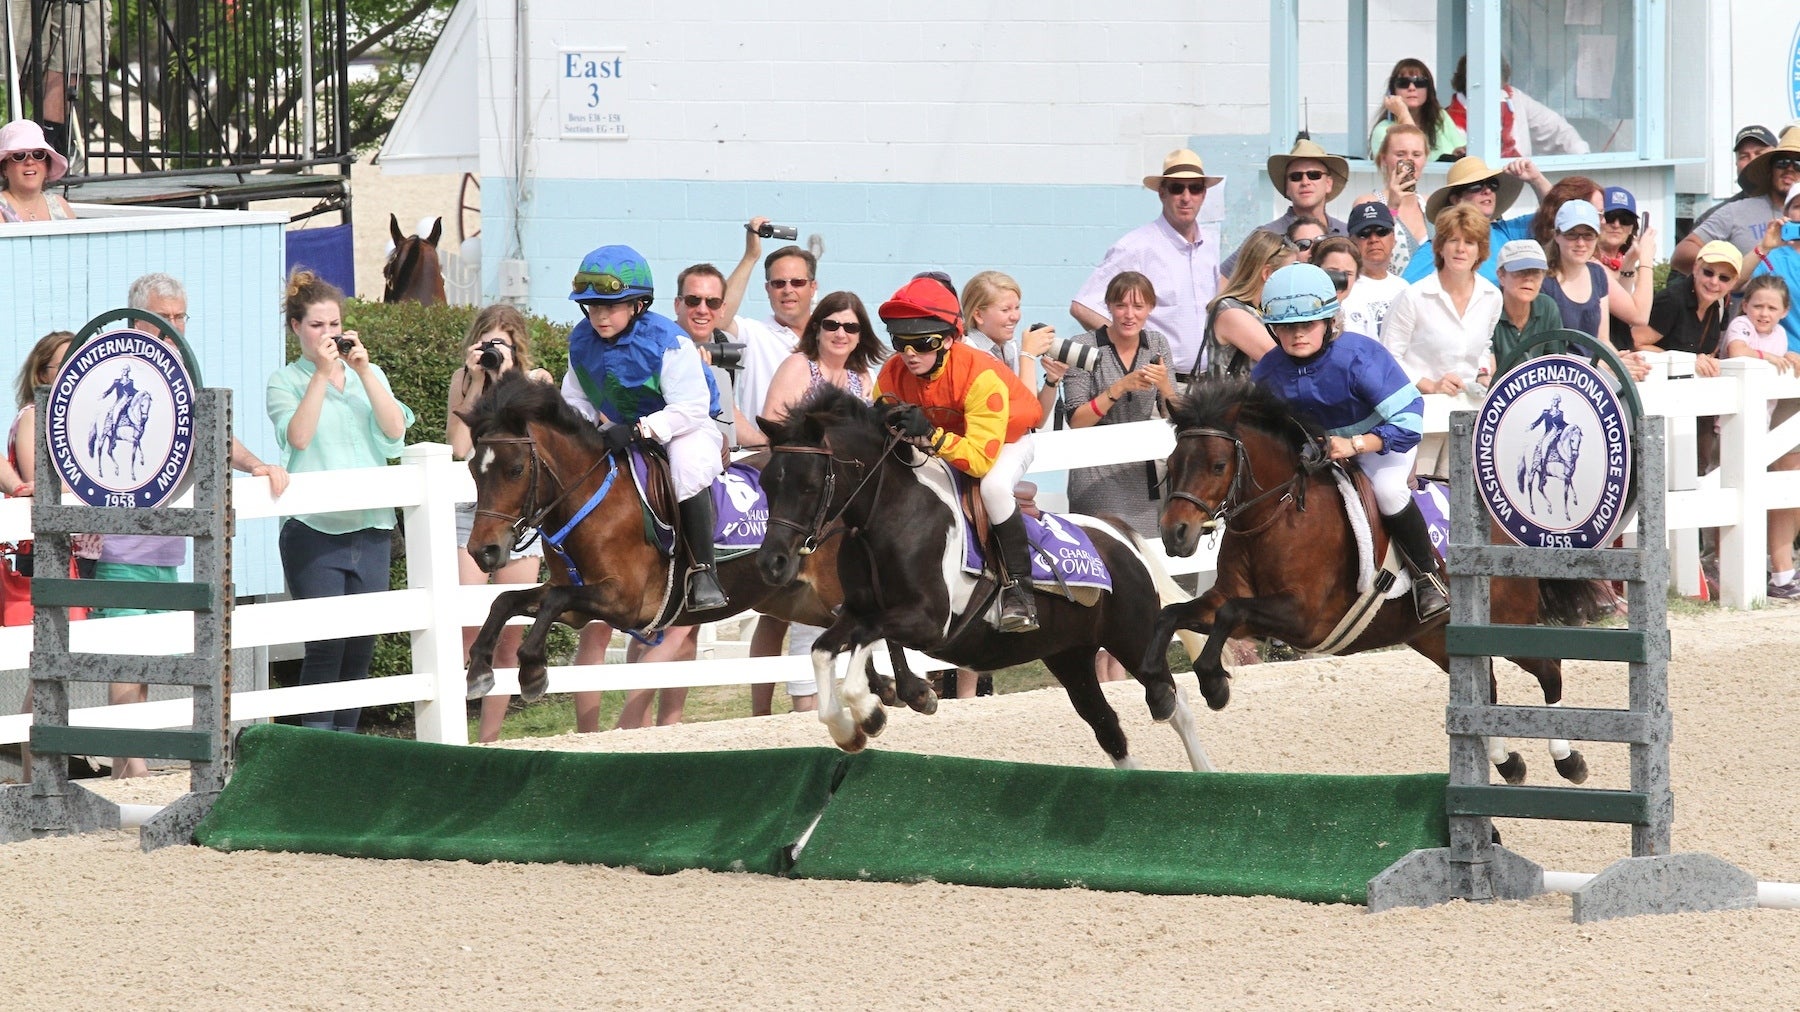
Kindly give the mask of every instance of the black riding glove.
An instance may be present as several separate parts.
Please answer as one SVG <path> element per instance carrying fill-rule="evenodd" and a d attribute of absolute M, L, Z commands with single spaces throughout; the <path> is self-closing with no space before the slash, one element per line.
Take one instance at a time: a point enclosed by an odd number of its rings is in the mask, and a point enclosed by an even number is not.
<path fill-rule="evenodd" d="M 611 426 L 602 431 L 603 442 L 608 453 L 616 453 L 626 447 L 636 436 L 635 425 L 620 423 Z"/>
<path fill-rule="evenodd" d="M 925 414 L 924 410 L 917 405 L 911 404 L 901 404 L 890 409 L 885 418 L 885 423 L 888 429 L 908 439 L 917 439 L 927 437 L 933 433 L 934 427 Z"/>
<path fill-rule="evenodd" d="M 1300 450 L 1300 467 L 1309 474 L 1317 473 L 1328 469 L 1332 462 L 1328 453 L 1323 445 L 1318 441 L 1309 439 L 1302 446 Z"/>

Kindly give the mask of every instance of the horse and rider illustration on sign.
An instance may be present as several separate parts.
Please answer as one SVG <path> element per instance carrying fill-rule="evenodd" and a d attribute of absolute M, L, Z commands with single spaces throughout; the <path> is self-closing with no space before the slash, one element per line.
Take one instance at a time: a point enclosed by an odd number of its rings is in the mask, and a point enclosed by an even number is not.
<path fill-rule="evenodd" d="M 178 336 L 146 313 L 148 325 L 109 330 L 76 341 L 53 381 L 45 425 L 51 456 L 59 475 L 81 501 L 93 506 L 150 508 L 167 504 L 187 489 L 195 435 L 194 418 L 197 386 Z"/>
<path fill-rule="evenodd" d="M 1512 541 L 1528 547 L 1604 548 L 1628 520 L 1633 504 L 1630 430 L 1637 405 L 1619 392 L 1623 367 L 1614 363 L 1615 372 L 1576 354 L 1553 354 L 1527 359 L 1510 368 L 1493 383 L 1477 415 L 1473 438 L 1477 487 L 1491 515 Z"/>

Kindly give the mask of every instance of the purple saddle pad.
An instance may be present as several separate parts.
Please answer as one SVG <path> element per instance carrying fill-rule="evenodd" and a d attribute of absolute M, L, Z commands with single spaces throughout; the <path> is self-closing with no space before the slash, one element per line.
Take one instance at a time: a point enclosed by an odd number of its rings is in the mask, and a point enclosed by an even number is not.
<path fill-rule="evenodd" d="M 1448 498 L 1449 490 L 1446 483 L 1436 481 L 1422 480 L 1419 488 L 1415 488 L 1412 493 L 1414 500 L 1426 520 L 1433 548 L 1442 560 L 1449 542 Z"/>
<path fill-rule="evenodd" d="M 1054 591 L 1061 583 L 1073 588 L 1093 588 L 1111 592 L 1112 581 L 1108 567 L 1096 549 L 1088 533 L 1066 517 L 1044 512 L 1039 517 L 1024 516 L 1027 539 L 1032 548 L 1032 580 L 1039 590 Z M 972 526 L 962 522 L 964 549 L 963 569 L 968 573 L 978 575 L 983 572 L 985 552 L 975 536 Z M 1049 568 L 1053 561 L 1056 567 L 1056 575 Z"/>
<path fill-rule="evenodd" d="M 759 549 L 766 531 L 769 503 L 760 483 L 760 471 L 741 464 L 731 464 L 712 485 L 715 520 L 714 544 L 717 554 L 723 559 Z M 650 510 L 643 494 L 648 480 L 644 455 L 634 446 L 629 453 L 636 488 L 646 514 Z M 648 523 L 665 555 L 673 550 L 673 531 L 661 518 Z"/>

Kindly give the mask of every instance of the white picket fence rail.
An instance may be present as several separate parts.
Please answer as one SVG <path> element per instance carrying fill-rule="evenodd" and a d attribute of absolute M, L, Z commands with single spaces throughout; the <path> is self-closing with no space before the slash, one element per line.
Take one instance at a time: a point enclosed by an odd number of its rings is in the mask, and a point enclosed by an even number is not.
<path fill-rule="evenodd" d="M 299 643 L 326 629 L 338 637 L 403 631 L 411 635 L 414 673 L 347 683 L 233 692 L 230 712 L 237 721 L 348 707 L 414 702 L 420 740 L 467 743 L 461 628 L 480 624 L 500 587 L 465 587 L 458 584 L 453 506 L 474 497 L 472 477 L 442 443 L 410 446 L 399 466 L 296 476 L 283 498 L 272 500 L 265 479 L 237 477 L 233 495 L 239 519 L 397 506 L 406 520 L 408 587 L 356 597 L 241 605 L 234 613 L 233 649 Z M 1694 594 L 1700 585 L 1697 528 L 1721 527 L 1721 602 L 1729 608 L 1751 608 L 1765 597 L 1766 509 L 1800 506 L 1800 472 L 1769 473 L 1766 465 L 1800 442 L 1800 416 L 1770 432 L 1765 404 L 1775 398 L 1800 398 L 1800 381 L 1756 360 L 1727 360 L 1719 378 L 1650 379 L 1639 386 L 1647 413 L 1667 417 L 1672 460 L 1667 514 L 1678 590 Z M 705 657 L 729 650 L 702 630 L 703 657 L 695 661 L 550 668 L 550 692 L 746 684 L 812 677 L 807 657 Z M 1161 421 L 1039 434 L 1034 474 L 1165 457 L 1174 445 L 1172 431 Z M 72 649 L 151 655 L 182 653 L 191 647 L 193 623 L 188 613 L 84 621 L 71 626 Z M 72 723 L 94 726 L 156 728 L 187 726 L 191 704 L 184 698 L 74 710 Z M 1695 417 L 1721 417 L 1721 468 L 1699 481 L 1692 477 Z M 0 671 L 23 671 L 29 664 L 31 627 L 0 628 Z M 29 538 L 29 500 L 0 501 L 0 541 Z M 1427 431 L 1442 435 L 1450 413 L 1470 403 L 1433 395 L 1427 398 Z M 1205 544 L 1193 559 L 1164 560 L 1171 572 L 1211 574 L 1215 551 Z M 25 741 L 29 734 L 30 714 L 0 716 L 0 744 Z M 1658 358 L 1658 372 L 1691 370 L 1691 357 L 1674 354 Z M 495 691 L 516 691 L 516 672 L 500 671 Z"/>

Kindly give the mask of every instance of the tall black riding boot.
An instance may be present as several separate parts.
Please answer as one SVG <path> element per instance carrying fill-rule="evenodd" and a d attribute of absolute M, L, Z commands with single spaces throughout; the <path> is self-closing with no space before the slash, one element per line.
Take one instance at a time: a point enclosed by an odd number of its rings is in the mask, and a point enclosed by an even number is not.
<path fill-rule="evenodd" d="M 1033 591 L 1031 585 L 1030 550 L 1022 515 L 1015 511 L 1010 518 L 994 525 L 993 530 L 1006 574 L 1006 582 L 1002 584 L 998 627 L 1001 632 L 1030 632 L 1038 628 Z"/>
<path fill-rule="evenodd" d="M 1403 510 L 1391 516 L 1383 516 L 1383 522 L 1413 577 L 1415 605 L 1420 621 L 1428 621 L 1448 610 L 1446 590 L 1439 573 L 1427 523 L 1416 503 L 1410 501 Z"/>
<path fill-rule="evenodd" d="M 728 600 L 716 577 L 714 561 L 714 513 L 711 490 L 707 489 L 681 502 L 679 508 L 683 537 L 692 562 L 686 581 L 686 602 L 689 611 L 707 611 L 727 607 Z"/>

